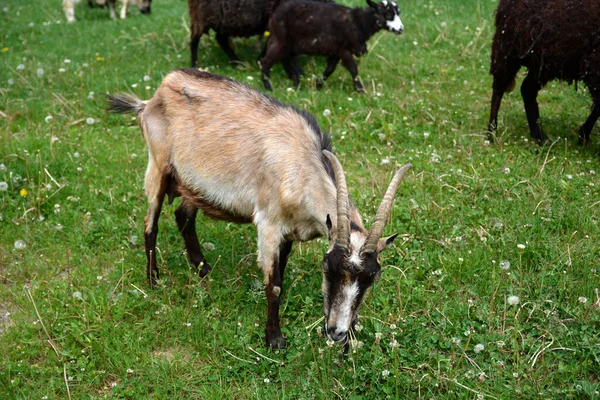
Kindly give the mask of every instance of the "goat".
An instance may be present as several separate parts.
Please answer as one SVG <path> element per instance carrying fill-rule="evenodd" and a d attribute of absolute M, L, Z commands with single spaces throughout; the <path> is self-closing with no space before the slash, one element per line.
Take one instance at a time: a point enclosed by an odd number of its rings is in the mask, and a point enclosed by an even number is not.
<path fill-rule="evenodd" d="M 210 267 L 201 251 L 195 229 L 196 212 L 199 208 L 209 217 L 241 223 L 254 223 L 258 232 L 258 263 L 263 272 L 267 302 L 266 344 L 274 349 L 287 346 L 279 326 L 279 306 L 285 268 L 294 241 L 307 241 L 327 234 L 330 246 L 322 261 L 324 307 L 327 333 L 332 340 L 343 341 L 358 319 L 358 309 L 366 290 L 380 277 L 381 267 L 377 259 L 379 252 L 391 244 L 397 235 L 380 239 L 390 214 L 396 191 L 410 164 L 399 169 L 390 184 L 378 210 L 370 232 L 364 228 L 358 211 L 349 199 L 344 172 L 337 158 L 332 154 L 329 137 L 321 131 L 313 116 L 276 100 L 231 79 L 195 69 L 184 69 L 168 73 L 149 102 L 124 94 L 109 96 L 109 112 L 135 112 L 149 151 L 149 160 L 145 178 L 145 190 L 149 203 L 145 224 L 145 244 L 147 260 L 147 277 L 152 288 L 159 276 L 155 250 L 159 216 L 165 194 L 171 203 L 175 197 L 181 196 L 181 202 L 175 212 L 176 220 L 184 241 L 189 259 L 196 268 L 201 267 L 200 277 L 207 276 Z"/>
<path fill-rule="evenodd" d="M 359 56 L 367 52 L 367 40 L 379 30 L 384 29 L 400 35 L 404 29 L 400 16 L 400 10 L 395 2 L 386 0 L 379 3 L 367 0 L 368 8 L 351 8 L 333 3 L 320 3 L 308 0 L 291 0 L 280 5 L 274 12 L 269 21 L 270 34 L 264 57 L 260 61 L 263 84 L 267 90 L 272 90 L 269 80 L 271 66 L 278 62 L 282 63 L 287 74 L 297 87 L 299 83 L 298 69 L 293 67 L 295 56 L 299 54 L 327 56 L 327 65 L 322 77 L 317 83 L 317 88 L 321 87 L 323 83 L 334 71 L 340 60 L 351 74 L 356 90 L 364 92 L 364 88 L 358 77 L 358 69 L 353 55 Z"/>
<path fill-rule="evenodd" d="M 120 19 L 126 19 L 127 9 L 129 3 L 136 5 L 140 9 L 143 14 L 150 14 L 151 10 L 151 0 L 120 0 L 123 4 L 120 13 Z M 74 10 L 75 4 L 79 3 L 80 0 L 63 0 L 63 9 L 68 22 L 70 23 L 75 22 Z M 95 0 L 96 4 L 103 7 L 108 5 L 110 12 L 110 18 L 114 20 L 116 17 L 115 6 L 116 0 Z M 94 1 L 88 0 L 88 4 L 91 8 L 94 4 Z"/>
<path fill-rule="evenodd" d="M 592 95 L 593 106 L 590 114 L 578 133 L 580 142 L 588 142 L 593 127 L 600 116 L 600 3 L 596 0 L 500 0 L 495 17 L 496 30 L 493 40 L 490 72 L 493 76 L 493 90 L 488 128 L 488 137 L 492 140 L 498 124 L 497 118 L 503 94 L 510 91 L 514 88 L 516 74 L 522 66 L 527 67 L 528 72 L 520 87 L 531 136 L 541 144 L 546 138 L 541 125 L 537 97 L 538 92 L 547 82 L 556 79 L 572 83 L 580 80 L 584 82 Z"/>
<path fill-rule="evenodd" d="M 198 46 L 201 36 L 208 33 L 211 29 L 215 31 L 217 42 L 232 62 L 240 62 L 239 58 L 231 47 L 230 37 L 248 37 L 258 35 L 262 37 L 266 30 L 269 17 L 279 3 L 287 0 L 188 0 L 188 5 L 190 18 L 191 32 L 190 48 L 191 52 L 191 67 L 198 67 L 197 52 Z M 318 0 L 326 2 L 334 0 Z"/>

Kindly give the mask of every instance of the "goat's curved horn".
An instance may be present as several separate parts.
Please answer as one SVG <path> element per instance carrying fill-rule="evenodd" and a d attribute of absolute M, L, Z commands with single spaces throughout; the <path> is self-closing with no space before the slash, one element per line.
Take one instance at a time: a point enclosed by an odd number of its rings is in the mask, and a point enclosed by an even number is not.
<path fill-rule="evenodd" d="M 372 253 L 376 251 L 378 242 L 388 221 L 395 196 L 399 185 L 406 173 L 412 166 L 411 164 L 406 164 L 397 171 L 388 188 L 381 202 L 364 244 L 361 249 L 361 253 Z"/>
<path fill-rule="evenodd" d="M 350 235 L 349 205 L 347 185 L 343 169 L 338 159 L 334 154 L 327 150 L 323 150 L 323 153 L 331 163 L 335 176 L 337 196 L 337 245 L 344 249 L 349 249 Z"/>

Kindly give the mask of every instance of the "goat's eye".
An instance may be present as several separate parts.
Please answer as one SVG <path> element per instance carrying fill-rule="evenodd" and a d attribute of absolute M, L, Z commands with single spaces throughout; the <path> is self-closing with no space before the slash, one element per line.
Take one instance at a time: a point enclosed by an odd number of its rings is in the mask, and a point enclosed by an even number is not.
<path fill-rule="evenodd" d="M 385 14 L 387 20 L 393 20 L 395 16 L 396 15 L 392 12 L 388 12 L 390 11 L 386 12 L 386 16 Z"/>

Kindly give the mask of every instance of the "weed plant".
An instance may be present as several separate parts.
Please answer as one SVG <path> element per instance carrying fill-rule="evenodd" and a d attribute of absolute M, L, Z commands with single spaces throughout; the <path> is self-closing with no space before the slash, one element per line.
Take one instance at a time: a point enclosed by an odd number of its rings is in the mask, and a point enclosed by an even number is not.
<path fill-rule="evenodd" d="M 147 154 L 140 130 L 132 117 L 105 114 L 105 94 L 126 91 L 148 99 L 169 71 L 190 66 L 187 4 L 180 0 L 156 0 L 148 17 L 133 8 L 126 20 L 110 21 L 107 10 L 77 5 L 75 24 L 66 24 L 59 1 L 4 0 L 0 6 L 0 370 L 0 399 L 130 398 L 185 399 L 386 399 L 533 399 L 598 398 L 600 366 L 600 280 L 599 273 L 600 165 L 597 128 L 588 147 L 578 147 L 576 131 L 589 112 L 591 100 L 586 88 L 551 82 L 539 95 L 542 121 L 551 140 L 542 148 L 531 141 L 519 91 L 504 97 L 497 140 L 490 144 L 486 132 L 492 81 L 488 72 L 495 0 L 400 1 L 405 33 L 399 37 L 382 31 L 372 39 L 358 66 L 367 94 L 354 93 L 349 75 L 341 66 L 318 92 L 314 80 L 325 68 L 324 60 L 300 57 L 305 74 L 298 89 L 292 89 L 281 67 L 272 70 L 273 96 L 312 112 L 332 137 L 334 148 L 346 170 L 351 195 L 368 223 L 396 167 L 410 161 L 415 166 L 401 187 L 386 234 L 401 233 L 396 246 L 382 254 L 383 275 L 364 302 L 355 344 L 347 356 L 323 337 L 320 260 L 327 246 L 325 239 L 295 245 L 285 277 L 281 313 L 289 348 L 273 352 L 263 345 L 266 311 L 261 272 L 256 267 L 256 230 L 250 225 L 229 224 L 198 217 L 198 232 L 214 271 L 203 281 L 191 271 L 173 215 L 176 204 L 163 207 L 158 244 L 162 283 L 153 291 L 146 285 L 143 228 L 146 203 L 142 187 Z M 255 38 L 233 40 L 244 65 L 231 65 L 211 35 L 201 38 L 199 65 L 262 90 Z"/>

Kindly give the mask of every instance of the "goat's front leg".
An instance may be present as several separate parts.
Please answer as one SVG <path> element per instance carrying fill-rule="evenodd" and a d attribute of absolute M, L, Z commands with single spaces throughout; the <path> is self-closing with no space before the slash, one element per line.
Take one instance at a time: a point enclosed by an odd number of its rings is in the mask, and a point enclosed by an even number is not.
<path fill-rule="evenodd" d="M 272 225 L 267 222 L 260 222 L 260 213 L 256 214 L 255 219 L 258 230 L 258 242 L 259 254 L 258 261 L 260 266 L 263 271 L 267 304 L 267 322 L 265 330 L 265 339 L 267 347 L 274 349 L 286 348 L 286 341 L 281 332 L 279 320 L 279 313 L 280 297 L 282 292 L 283 274 L 291 248 L 291 242 L 282 241 L 281 235 L 276 225 Z"/>
<path fill-rule="evenodd" d="M 360 92 L 365 92 L 364 88 L 358 77 L 358 70 L 357 65 L 351 52 L 344 52 L 341 57 L 342 62 L 345 67 L 350 73 L 352 77 L 355 89 Z"/>
<path fill-rule="evenodd" d="M 205 258 L 201 250 L 195 228 L 195 223 L 197 211 L 193 206 L 186 203 L 182 199 L 182 202 L 175 212 L 176 219 L 179 230 L 184 240 L 187 254 L 196 271 L 200 265 L 200 277 L 205 277 L 210 270 L 210 265 L 205 260 Z"/>
<path fill-rule="evenodd" d="M 579 141 L 581 144 L 585 144 L 589 143 L 590 139 L 591 131 L 600 116 L 600 104 L 594 103 L 592 107 L 592 111 L 585 122 L 578 131 Z"/>
<path fill-rule="evenodd" d="M 121 19 L 125 19 L 127 14 L 127 11 L 129 0 L 123 0 L 122 3 L 122 7 L 120 11 L 120 17 Z"/>
<path fill-rule="evenodd" d="M 337 55 L 333 55 L 328 57 L 327 61 L 327 65 L 325 70 L 321 79 L 318 79 L 316 85 L 317 89 L 321 89 L 323 85 L 325 80 L 327 80 L 329 76 L 333 73 L 337 66 L 340 60 L 340 59 Z"/>
<path fill-rule="evenodd" d="M 109 6 L 110 13 L 110 17 L 113 21 L 114 20 L 116 19 L 115 4 L 116 0 L 109 0 L 108 4 Z"/>

